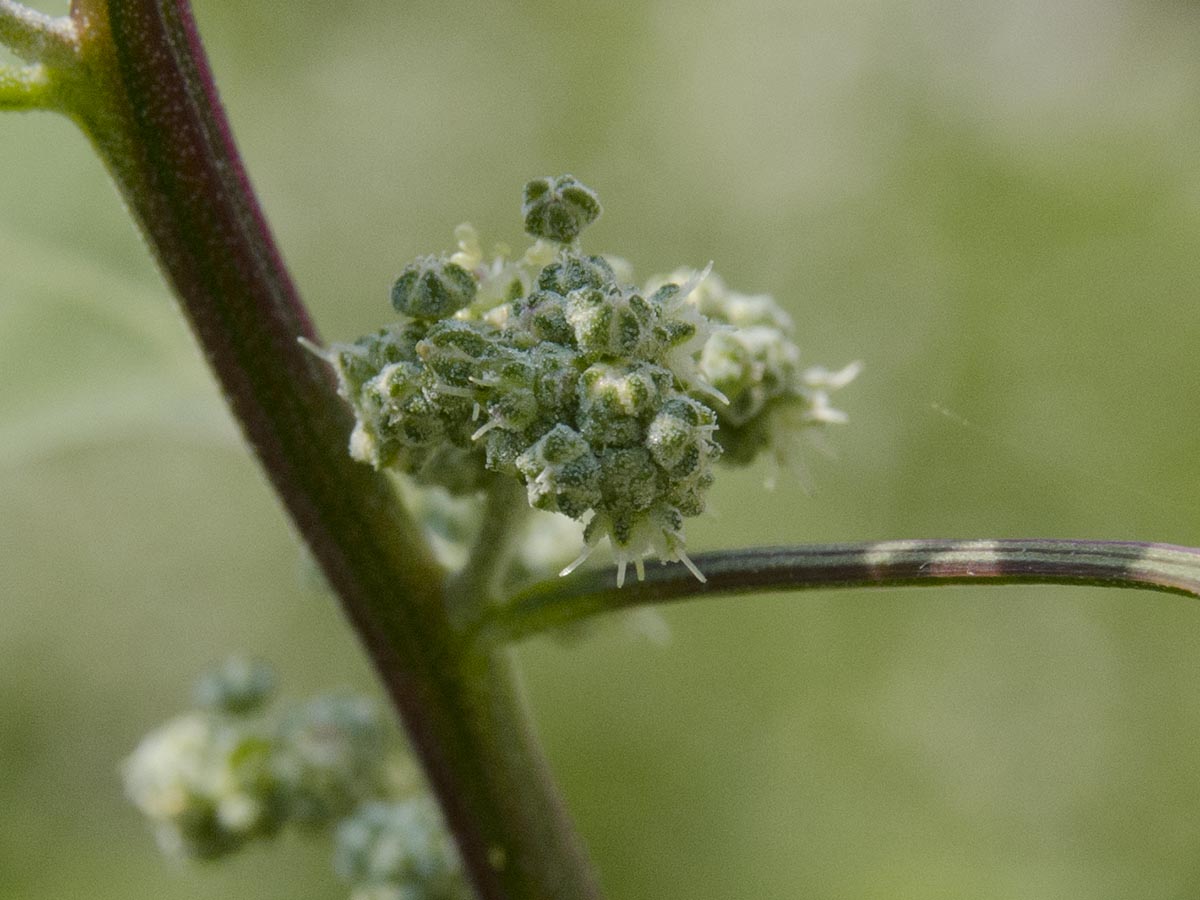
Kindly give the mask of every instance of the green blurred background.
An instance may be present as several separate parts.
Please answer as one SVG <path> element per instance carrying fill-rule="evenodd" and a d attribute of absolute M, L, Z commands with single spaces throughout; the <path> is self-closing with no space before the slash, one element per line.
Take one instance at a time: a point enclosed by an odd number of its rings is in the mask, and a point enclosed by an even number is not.
<path fill-rule="evenodd" d="M 389 281 L 413 255 L 452 247 L 452 226 L 470 218 L 488 239 L 519 243 L 518 190 L 529 176 L 572 171 L 599 190 L 608 213 L 588 234 L 588 248 L 627 256 L 642 275 L 710 260 L 735 289 L 775 294 L 795 316 L 807 359 L 836 367 L 859 357 L 867 369 L 838 399 L 853 421 L 830 437 L 839 459 L 809 455 L 810 495 L 792 478 L 765 493 L 766 468 L 725 473 L 712 494 L 715 513 L 689 524 L 690 547 L 918 537 L 1090 537 L 1200 544 L 1200 360 L 1200 7 L 1188 2 L 781 0 L 547 3 L 350 0 L 336 4 L 196 0 L 196 11 L 249 168 L 324 336 L 347 340 L 387 321 Z M 952 588 L 751 598 L 666 609 L 672 640 L 656 644 L 616 621 L 569 645 L 541 638 L 520 650 L 527 688 L 551 760 L 612 898 L 1183 898 L 1200 896 L 1200 611 L 1181 597 L 1085 589 Z M 292 696 L 343 686 L 376 692 L 355 642 L 315 579 L 265 480 L 245 452 L 146 252 L 82 137 L 51 115 L 5 115 L 0 124 L 0 898 L 341 898 L 325 845 L 289 837 L 214 868 L 169 865 L 122 796 L 116 766 L 148 728 L 185 707 L 194 673 L 235 649 L 274 659 Z"/>

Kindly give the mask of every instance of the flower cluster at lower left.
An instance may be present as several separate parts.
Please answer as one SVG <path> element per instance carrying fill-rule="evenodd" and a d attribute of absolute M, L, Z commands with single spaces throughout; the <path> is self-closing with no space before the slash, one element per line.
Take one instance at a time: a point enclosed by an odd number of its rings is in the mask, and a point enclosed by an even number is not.
<path fill-rule="evenodd" d="M 465 900 L 470 896 L 457 854 L 433 803 L 414 783 L 413 766 L 393 747 L 375 706 L 361 697 L 334 695 L 318 697 L 273 718 L 264 713 L 274 686 L 270 668 L 260 663 L 235 658 L 202 678 L 196 688 L 197 709 L 173 719 L 145 737 L 121 768 L 128 797 L 152 824 L 160 847 L 173 858 L 210 859 L 225 856 L 260 838 L 268 838 L 288 827 L 332 835 L 336 870 L 352 885 L 353 898 L 421 900 Z M 375 856 L 403 856 L 406 865 L 380 866 Z"/>

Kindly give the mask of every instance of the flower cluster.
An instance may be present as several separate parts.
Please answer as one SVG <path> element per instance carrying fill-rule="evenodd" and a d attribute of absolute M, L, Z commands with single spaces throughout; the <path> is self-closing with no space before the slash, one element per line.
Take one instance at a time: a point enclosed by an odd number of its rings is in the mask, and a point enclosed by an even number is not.
<path fill-rule="evenodd" d="M 195 712 L 173 719 L 145 738 L 122 767 L 128 797 L 153 824 L 160 847 L 170 855 L 211 859 L 235 851 L 251 840 L 274 834 L 282 824 L 278 799 L 270 769 L 270 744 L 267 734 L 210 712 Z"/>
<path fill-rule="evenodd" d="M 697 365 L 702 377 L 723 395 L 723 401 L 714 404 L 719 430 L 718 438 L 728 463 L 747 464 L 767 450 L 783 465 L 793 464 L 798 451 L 797 440 L 811 427 L 846 422 L 846 414 L 830 406 L 829 393 L 853 381 L 862 367 L 856 362 L 832 372 L 821 367 L 803 367 L 795 340 L 793 319 L 769 295 L 747 295 L 729 290 L 720 277 L 710 273 L 690 296 L 695 309 L 711 323 L 712 333 L 698 355 Z M 669 276 L 653 280 L 649 286 L 685 281 L 695 276 L 691 270 L 681 269 Z"/>
<path fill-rule="evenodd" d="M 210 859 L 228 855 L 256 839 L 273 836 L 286 826 L 334 830 L 340 843 L 334 865 L 355 887 L 354 897 L 453 899 L 467 896 L 458 856 L 432 802 L 398 784 L 383 722 L 374 706 L 361 697 L 329 695 L 299 705 L 272 722 L 264 712 L 275 678 L 264 664 L 235 658 L 197 681 L 196 696 L 201 708 L 175 718 L 148 735 L 122 765 L 127 796 L 152 824 L 161 849 L 175 857 Z"/>
<path fill-rule="evenodd" d="M 356 886 L 350 900 L 471 900 L 459 857 L 432 801 L 427 796 L 398 802 L 375 802 L 363 804 L 354 815 L 337 827 L 334 867 L 340 878 Z"/>
<path fill-rule="evenodd" d="M 586 522 L 584 553 L 564 573 L 579 565 L 603 537 L 610 539 L 621 583 L 629 561 L 641 577 L 644 556 L 681 561 L 703 580 L 686 555 L 682 520 L 702 512 L 717 460 L 747 463 L 765 449 L 784 454 L 796 432 L 843 417 L 828 406 L 828 391 L 854 378 L 853 366 L 833 375 L 801 368 L 788 317 L 772 300 L 731 294 L 710 271 L 680 273 L 639 288 L 619 276 L 608 259 L 582 252 L 578 234 L 601 213 L 596 194 L 570 176 L 535 180 L 526 186 L 522 213 L 535 245 L 516 261 L 501 251 L 487 261 L 472 228 L 460 226 L 458 252 L 448 257 L 424 257 L 406 268 L 392 289 L 393 306 L 405 317 L 397 324 L 354 342 L 316 351 L 335 367 L 341 391 L 358 418 L 349 446 L 355 459 L 458 493 L 478 492 L 493 476 L 520 478 L 531 506 Z"/>

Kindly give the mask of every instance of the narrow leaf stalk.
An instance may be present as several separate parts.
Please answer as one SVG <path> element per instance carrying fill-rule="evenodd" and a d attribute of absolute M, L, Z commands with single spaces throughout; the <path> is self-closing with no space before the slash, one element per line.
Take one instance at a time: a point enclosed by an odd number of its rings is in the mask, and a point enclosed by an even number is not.
<path fill-rule="evenodd" d="M 839 588 L 892 587 L 930 584 L 1057 584 L 1146 589 L 1200 598 L 1200 549 L 1152 543 L 1063 540 L 915 540 L 848 544 L 809 545 L 716 552 L 698 555 L 694 560 L 709 581 L 700 585 L 681 565 L 650 569 L 644 582 L 618 589 L 611 571 L 588 571 L 564 580 L 543 581 L 516 595 L 507 607 L 487 611 L 479 623 L 476 637 L 487 645 L 511 643 L 610 611 L 677 601 L 752 593 Z"/>

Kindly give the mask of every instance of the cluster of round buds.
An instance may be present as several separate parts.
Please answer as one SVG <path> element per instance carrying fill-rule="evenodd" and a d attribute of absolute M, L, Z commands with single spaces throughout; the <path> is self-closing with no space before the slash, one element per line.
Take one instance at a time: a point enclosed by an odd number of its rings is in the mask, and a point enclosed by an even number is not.
<path fill-rule="evenodd" d="M 725 452 L 738 461 L 754 455 L 753 441 L 772 439 L 753 430 L 768 412 L 803 402 L 816 411 L 832 381 L 816 384 L 797 364 L 786 315 L 769 301 L 756 313 L 730 293 L 705 283 L 709 270 L 661 280 L 643 291 L 618 276 L 606 258 L 585 254 L 578 246 L 579 233 L 601 213 L 595 194 L 571 176 L 537 179 L 526 186 L 522 210 L 527 230 L 538 242 L 518 261 L 485 260 L 473 229 L 459 228 L 459 251 L 449 258 L 425 257 L 404 270 L 393 291 L 394 306 L 407 317 L 395 326 L 353 343 L 316 351 L 337 371 L 341 393 L 357 413 L 350 451 L 355 458 L 458 493 L 478 491 L 493 477 L 516 477 L 525 484 L 530 505 L 586 522 L 584 555 L 564 571 L 570 571 L 606 536 L 614 549 L 620 583 L 630 561 L 641 575 L 645 555 L 683 562 L 703 580 L 684 552 L 683 519 L 701 513 L 715 463 Z"/>
<path fill-rule="evenodd" d="M 273 689 L 273 673 L 260 662 L 236 658 L 199 678 L 194 693 L 202 708 L 169 721 L 143 739 L 121 768 L 128 797 L 152 824 L 160 847 L 171 855 L 198 858 L 214 858 L 235 851 L 253 839 L 274 834 L 283 825 L 282 806 L 272 771 L 272 734 L 254 715 L 267 701 Z"/>
<path fill-rule="evenodd" d="M 337 827 L 334 866 L 340 878 L 354 886 L 351 900 L 468 900 L 472 896 L 464 876 L 460 859 L 435 805 L 425 796 L 397 802 L 373 802 L 364 804 Z"/>
<path fill-rule="evenodd" d="M 695 307 L 711 324 L 712 332 L 696 358 L 700 376 L 724 396 L 724 402 L 714 404 L 725 462 L 747 465 L 764 452 L 771 452 L 782 465 L 794 462 L 799 438 L 816 426 L 845 423 L 846 415 L 830 406 L 829 393 L 853 381 L 861 367 L 855 362 L 833 373 L 821 367 L 805 367 L 793 338 L 794 326 L 790 316 L 768 295 L 744 295 L 730 290 L 718 276 L 710 273 L 690 298 Z M 692 275 L 691 270 L 682 270 L 652 281 L 650 286 L 684 280 Z"/>
<path fill-rule="evenodd" d="M 390 754 L 381 718 L 372 703 L 358 697 L 326 696 L 301 704 L 272 725 L 263 712 L 275 685 L 273 671 L 261 662 L 236 658 L 199 678 L 194 695 L 202 708 L 172 720 L 146 737 L 122 766 L 127 795 L 152 824 L 160 846 L 172 856 L 208 860 L 232 853 L 255 839 L 272 836 L 286 826 L 329 829 L 337 835 L 335 869 L 354 886 L 351 900 L 467 900 L 469 893 L 459 857 L 433 801 L 415 785 L 402 783 L 396 756 Z"/>
<path fill-rule="evenodd" d="M 122 766 L 125 786 L 130 801 L 151 821 L 159 846 L 170 855 L 207 859 L 229 854 L 253 839 L 274 834 L 282 824 L 278 801 L 270 771 L 270 746 L 268 738 L 258 731 L 205 711 L 176 717 L 146 737 Z"/>
<path fill-rule="evenodd" d="M 175 856 L 210 859 L 235 851 L 253 839 L 270 836 L 289 823 L 305 827 L 330 825 L 351 812 L 362 801 L 385 795 L 387 746 L 382 720 L 372 704 L 357 697 L 324 697 L 303 705 L 277 723 L 269 722 L 263 711 L 275 683 L 270 668 L 259 662 L 235 659 L 200 678 L 195 693 L 202 707 L 170 721 L 144 738 L 122 767 L 126 791 L 133 804 L 152 822 L 160 847 Z"/>
<path fill-rule="evenodd" d="M 351 345 L 340 344 L 320 353 L 336 368 L 340 393 L 356 409 L 357 421 L 350 439 L 350 455 L 377 468 L 391 468 L 414 475 L 419 482 L 442 485 L 459 494 L 474 491 L 483 485 L 486 473 L 482 460 L 472 450 L 473 418 L 477 416 L 471 373 L 475 367 L 468 353 L 487 351 L 488 341 L 453 318 L 432 323 L 407 322 L 360 339 Z"/>

